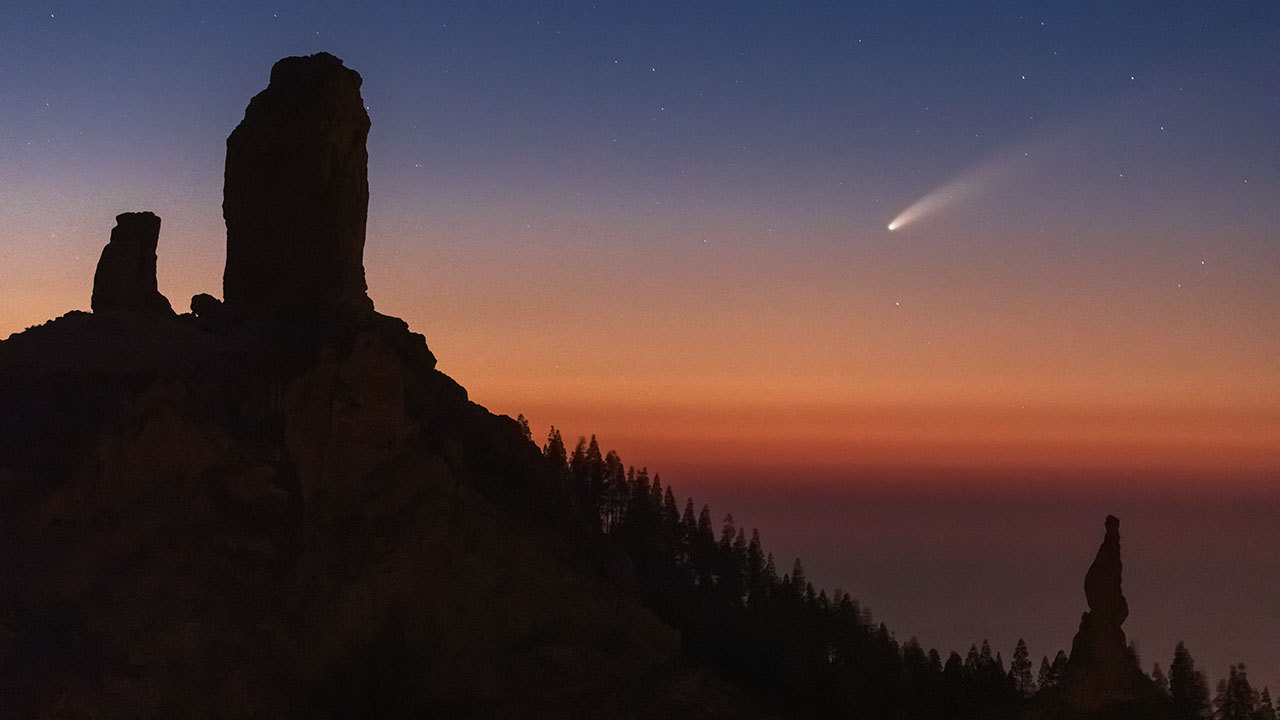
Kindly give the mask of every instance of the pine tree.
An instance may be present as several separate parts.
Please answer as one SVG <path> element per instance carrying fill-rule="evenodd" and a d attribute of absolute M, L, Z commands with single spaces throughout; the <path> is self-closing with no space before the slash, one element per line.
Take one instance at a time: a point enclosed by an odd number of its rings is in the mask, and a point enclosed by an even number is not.
<path fill-rule="evenodd" d="M 698 516 L 693 547 L 693 560 L 695 573 L 699 586 L 709 589 L 713 584 L 713 579 L 716 569 L 716 545 L 711 513 L 709 506 L 704 504 Z"/>
<path fill-rule="evenodd" d="M 604 517 L 607 513 L 608 497 L 608 468 L 602 455 L 596 436 L 592 434 L 585 458 L 589 511 L 593 519 L 593 524 L 597 527 L 602 527 L 604 523 Z"/>
<path fill-rule="evenodd" d="M 1195 696 L 1198 702 L 1203 709 L 1198 713 L 1197 717 L 1207 717 L 1212 715 L 1212 707 L 1210 698 L 1209 683 L 1208 679 L 1203 671 L 1197 671 L 1195 675 Z"/>
<path fill-rule="evenodd" d="M 730 551 L 735 537 L 737 533 L 732 514 L 727 514 L 723 522 L 719 542 L 719 547 L 722 552 L 726 553 Z"/>
<path fill-rule="evenodd" d="M 1230 665 L 1228 678 L 1220 681 L 1213 702 L 1218 720 L 1253 720 L 1259 697 L 1249 683 L 1244 664 Z"/>
<path fill-rule="evenodd" d="M 1258 705 L 1255 711 L 1255 720 L 1277 720 L 1276 711 L 1271 698 L 1268 688 L 1264 687 L 1260 694 Z"/>
<path fill-rule="evenodd" d="M 936 648 L 931 648 L 928 653 L 928 659 L 930 670 L 933 674 L 940 674 L 943 670 L 943 666 L 940 654 L 939 653 Z"/>
<path fill-rule="evenodd" d="M 1052 675 L 1052 683 L 1055 685 L 1060 682 L 1068 662 L 1068 657 L 1064 651 L 1060 650 L 1055 654 L 1054 660 L 1051 665 Z"/>
<path fill-rule="evenodd" d="M 711 513 L 709 506 L 704 504 L 698 516 L 697 526 L 696 530 L 700 547 L 704 549 L 715 546 L 713 523 Z"/>
<path fill-rule="evenodd" d="M 700 588 L 708 589 L 712 588 L 716 571 L 716 530 L 712 529 L 712 509 L 707 505 L 703 505 L 703 509 L 699 512 L 691 539 L 690 548 L 690 554 L 694 568 L 694 577 Z M 686 512 L 692 511 L 690 507 Z"/>
<path fill-rule="evenodd" d="M 765 559 L 758 529 L 753 529 L 752 535 L 747 548 L 747 561 L 746 568 L 749 602 L 754 605 L 760 604 L 765 598 L 767 594 L 767 586 L 764 579 Z"/>
<path fill-rule="evenodd" d="M 560 431 L 551 425 L 546 443 L 543 449 L 543 454 L 559 477 L 564 477 L 568 471 L 567 452 Z"/>
<path fill-rule="evenodd" d="M 741 533 L 735 527 L 731 513 L 725 518 L 717 548 L 717 568 L 718 586 L 721 591 L 718 595 L 726 602 L 735 606 L 741 603 L 746 592 L 745 573 L 745 552 L 741 557 L 734 548 Z"/>
<path fill-rule="evenodd" d="M 687 500 L 680 522 L 681 545 L 682 559 L 687 568 L 692 569 L 694 565 L 694 548 L 697 536 L 697 520 L 693 500 L 690 496 Z"/>
<path fill-rule="evenodd" d="M 964 668 L 972 674 L 978 673 L 982 666 L 982 661 L 977 646 L 971 644 L 964 661 Z"/>
<path fill-rule="evenodd" d="M 1016 645 L 1009 671 L 1009 678 L 1016 693 L 1025 697 L 1033 693 L 1035 689 L 1032 674 L 1032 665 L 1025 641 L 1020 637 Z"/>
<path fill-rule="evenodd" d="M 777 575 L 775 561 L 772 553 L 768 553 L 763 571 L 764 583 L 767 593 L 771 594 L 775 588 L 779 587 L 779 580 Z"/>
<path fill-rule="evenodd" d="M 532 442 L 532 432 L 527 420 L 523 414 L 519 414 L 517 420 L 522 437 L 528 442 Z"/>
<path fill-rule="evenodd" d="M 903 668 L 906 678 L 910 682 L 917 682 L 928 675 L 930 669 L 929 660 L 917 638 L 913 636 L 902 647 L 902 660 Z"/>
<path fill-rule="evenodd" d="M 805 574 L 801 560 L 797 557 L 794 562 L 791 574 L 791 584 L 794 589 L 794 595 L 803 595 L 803 594 L 808 583 Z"/>
<path fill-rule="evenodd" d="M 621 523 L 626 510 L 628 495 L 624 466 L 618 454 L 614 451 L 610 451 L 605 458 L 605 491 L 606 499 L 605 522 L 605 531 L 612 532 Z"/>
<path fill-rule="evenodd" d="M 623 522 L 626 534 L 636 548 L 648 542 L 650 534 L 656 531 L 657 512 L 652 503 L 650 479 L 646 467 L 636 471 L 632 467 L 628 472 L 628 488 L 627 507 Z"/>
<path fill-rule="evenodd" d="M 672 488 L 668 485 L 664 491 L 662 509 L 664 530 L 675 545 L 679 546 L 681 516 Z"/>
<path fill-rule="evenodd" d="M 651 500 L 650 495 L 651 489 L 650 478 L 646 467 L 642 467 L 634 476 L 634 483 L 632 487 L 632 502 L 642 509 L 642 513 L 647 512 Z"/>
<path fill-rule="evenodd" d="M 590 525 L 591 515 L 588 486 L 589 486 L 589 472 L 586 460 L 587 442 L 585 437 L 580 437 L 568 461 L 570 484 L 570 496 L 571 506 L 575 514 Z"/>
<path fill-rule="evenodd" d="M 587 445 L 587 440 L 585 436 L 580 436 L 574 450 L 570 456 L 569 464 L 571 471 L 585 474 L 586 469 L 585 464 Z"/>
<path fill-rule="evenodd" d="M 1169 682 L 1159 663 L 1155 663 L 1151 675 L 1153 681 L 1162 692 L 1166 696 L 1170 695 L 1170 689 Z"/>
<path fill-rule="evenodd" d="M 1044 690 L 1054 686 L 1056 684 L 1053 671 L 1047 656 L 1042 656 L 1042 660 L 1037 677 L 1037 683 L 1040 690 Z"/>
<path fill-rule="evenodd" d="M 1210 710 L 1207 682 L 1202 673 L 1197 672 L 1193 659 L 1184 643 L 1180 642 L 1176 645 L 1174 657 L 1169 669 L 1169 678 L 1170 692 L 1174 708 L 1174 716 L 1182 720 L 1199 720 Z"/>
<path fill-rule="evenodd" d="M 731 576 L 735 584 L 730 590 L 729 594 L 736 605 L 744 602 L 748 593 L 747 578 L 747 543 L 744 530 L 739 527 L 729 551 L 729 560 L 728 565 L 732 572 Z"/>

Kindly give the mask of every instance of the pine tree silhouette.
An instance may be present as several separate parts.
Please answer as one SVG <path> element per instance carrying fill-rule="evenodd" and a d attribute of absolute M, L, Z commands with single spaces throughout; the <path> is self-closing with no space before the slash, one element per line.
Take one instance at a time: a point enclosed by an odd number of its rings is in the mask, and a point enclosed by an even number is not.
<path fill-rule="evenodd" d="M 1009 671 L 1009 677 L 1014 689 L 1019 695 L 1028 696 L 1034 692 L 1035 688 L 1032 672 L 1032 665 L 1025 641 L 1020 637 L 1016 645 Z"/>
<path fill-rule="evenodd" d="M 1204 675 L 1196 670 L 1194 660 L 1183 642 L 1179 642 L 1176 647 L 1174 657 L 1170 666 L 1169 679 L 1174 715 L 1178 720 L 1200 720 L 1210 709 L 1208 686 Z"/>

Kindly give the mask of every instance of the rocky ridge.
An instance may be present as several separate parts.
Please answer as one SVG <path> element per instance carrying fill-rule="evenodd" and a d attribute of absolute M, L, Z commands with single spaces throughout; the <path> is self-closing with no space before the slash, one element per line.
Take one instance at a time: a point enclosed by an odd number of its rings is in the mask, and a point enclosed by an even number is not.
<path fill-rule="evenodd" d="M 367 201 L 366 114 L 359 96 L 360 77 L 330 54 L 281 60 L 228 142 L 224 211 L 229 231 L 224 303 L 204 293 L 192 299 L 193 314 L 163 313 L 154 277 L 159 218 L 149 213 L 122 214 L 95 276 L 93 313 L 74 312 L 0 342 L 0 636 L 0 716 L 9 717 L 657 717 L 753 716 L 743 694 L 684 663 L 678 635 L 644 608 L 629 583 L 628 560 L 583 536 L 566 516 L 555 478 L 516 422 L 470 402 L 464 389 L 439 371 L 424 338 L 397 319 L 375 313 L 365 291 L 362 258 Z"/>

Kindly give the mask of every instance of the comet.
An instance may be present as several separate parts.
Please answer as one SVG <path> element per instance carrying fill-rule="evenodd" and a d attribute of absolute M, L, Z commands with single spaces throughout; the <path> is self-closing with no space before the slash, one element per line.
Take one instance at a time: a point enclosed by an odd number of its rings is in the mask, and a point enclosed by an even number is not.
<path fill-rule="evenodd" d="M 964 173 L 928 193 L 901 211 L 887 226 L 888 230 L 893 231 L 937 213 L 965 198 L 977 195 L 991 181 L 992 169 L 984 165 Z"/>
<path fill-rule="evenodd" d="M 985 190 L 1012 170 L 1018 160 L 1026 156 L 1022 153 L 1003 152 L 995 157 L 974 165 L 912 203 L 894 217 L 887 226 L 888 231 L 894 231 L 938 213 L 963 200 L 982 194 Z"/>

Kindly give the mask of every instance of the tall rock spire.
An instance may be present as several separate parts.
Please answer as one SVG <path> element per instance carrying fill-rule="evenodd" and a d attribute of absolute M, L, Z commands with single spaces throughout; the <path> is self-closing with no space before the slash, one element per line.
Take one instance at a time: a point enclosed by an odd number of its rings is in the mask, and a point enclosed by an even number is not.
<path fill-rule="evenodd" d="M 1122 626 L 1129 613 L 1128 605 L 1121 589 L 1122 571 L 1119 519 L 1109 515 L 1105 521 L 1105 536 L 1092 564 L 1086 574 L 1084 587 L 1088 610 L 1082 616 L 1079 628 L 1073 640 L 1071 654 L 1058 688 L 1061 699 L 1070 707 L 1089 711 L 1129 706 L 1160 707 L 1161 699 L 1152 680 L 1140 669 L 1136 658 L 1129 648 Z"/>
<path fill-rule="evenodd" d="M 273 66 L 268 87 L 252 99 L 241 122 L 227 140 L 223 211 L 227 232 L 227 254 L 224 275 L 224 298 L 231 311 L 248 317 L 300 307 L 370 308 L 362 261 L 369 198 L 366 141 L 371 124 L 360 94 L 361 76 L 328 52 L 309 56 L 284 58 Z"/>
<path fill-rule="evenodd" d="M 1119 628 L 1128 617 L 1128 605 L 1121 588 L 1122 574 L 1122 564 L 1120 552 L 1119 519 L 1110 515 L 1106 518 L 1104 539 L 1086 575 L 1084 586 L 1090 616 L 1098 623 L 1111 627 Z"/>

